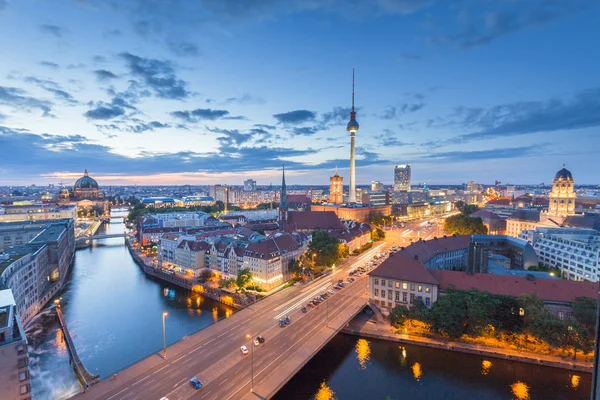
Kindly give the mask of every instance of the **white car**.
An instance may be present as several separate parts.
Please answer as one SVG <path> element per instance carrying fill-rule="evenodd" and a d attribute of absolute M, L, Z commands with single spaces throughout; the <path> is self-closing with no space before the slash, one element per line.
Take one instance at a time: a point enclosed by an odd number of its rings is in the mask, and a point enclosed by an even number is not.
<path fill-rule="evenodd" d="M 244 345 L 240 347 L 240 349 L 243 355 L 247 355 L 249 352 L 248 348 Z"/>
<path fill-rule="evenodd" d="M 334 294 L 334 291 L 331 289 L 330 288 L 327 292 L 330 294 Z"/>
<path fill-rule="evenodd" d="M 258 346 L 260 345 L 260 341 L 259 343 L 258 339 L 255 339 L 253 340 L 254 346 Z"/>

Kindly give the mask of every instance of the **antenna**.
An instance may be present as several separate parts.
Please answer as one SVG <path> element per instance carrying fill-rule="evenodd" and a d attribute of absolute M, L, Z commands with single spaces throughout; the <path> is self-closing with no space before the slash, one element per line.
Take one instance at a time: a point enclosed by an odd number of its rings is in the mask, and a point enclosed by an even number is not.
<path fill-rule="evenodd" d="M 354 93 L 355 75 L 355 71 L 353 66 L 353 70 L 352 87 L 352 112 L 354 112 Z"/>

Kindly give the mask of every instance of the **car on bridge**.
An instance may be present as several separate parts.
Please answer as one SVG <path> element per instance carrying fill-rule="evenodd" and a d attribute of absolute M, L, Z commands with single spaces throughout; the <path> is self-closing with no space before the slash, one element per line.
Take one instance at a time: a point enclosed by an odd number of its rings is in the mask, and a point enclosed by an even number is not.
<path fill-rule="evenodd" d="M 260 340 L 259 342 L 258 338 L 257 338 L 253 340 L 254 346 L 258 347 L 260 344 Z"/>
<path fill-rule="evenodd" d="M 280 319 L 279 322 L 280 327 L 285 327 L 286 323 L 285 325 L 285 321 L 284 319 Z"/>
<path fill-rule="evenodd" d="M 203 384 L 202 383 L 197 377 L 194 377 L 190 379 L 190 383 L 193 388 L 197 390 L 198 389 L 202 388 Z"/>
<path fill-rule="evenodd" d="M 303 306 L 301 309 L 301 310 L 303 313 L 307 313 L 308 310 L 306 306 Z"/>
<path fill-rule="evenodd" d="M 288 316 L 286 316 L 285 319 L 285 323 L 286 325 L 291 323 L 291 318 Z"/>
<path fill-rule="evenodd" d="M 249 352 L 248 348 L 244 345 L 240 347 L 240 349 L 243 355 L 247 355 Z"/>

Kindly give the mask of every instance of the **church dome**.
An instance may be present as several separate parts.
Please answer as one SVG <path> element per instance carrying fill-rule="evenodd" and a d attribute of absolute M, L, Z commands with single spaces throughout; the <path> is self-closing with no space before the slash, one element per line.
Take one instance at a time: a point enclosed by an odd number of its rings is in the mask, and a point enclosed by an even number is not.
<path fill-rule="evenodd" d="M 93 178 L 89 177 L 87 170 L 87 168 L 84 173 L 84 176 L 77 180 L 74 186 L 74 189 L 98 189 L 98 183 Z"/>
<path fill-rule="evenodd" d="M 556 173 L 555 178 L 555 179 L 572 180 L 574 180 L 570 171 L 566 169 L 566 165 L 563 165 L 563 168 Z"/>

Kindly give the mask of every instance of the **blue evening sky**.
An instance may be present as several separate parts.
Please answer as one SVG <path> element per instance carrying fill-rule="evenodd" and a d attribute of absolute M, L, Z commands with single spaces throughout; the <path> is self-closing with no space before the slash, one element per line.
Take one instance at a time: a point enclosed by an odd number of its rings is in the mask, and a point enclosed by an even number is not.
<path fill-rule="evenodd" d="M 326 184 L 337 166 L 348 183 L 349 137 L 344 127 L 349 118 L 352 67 L 356 67 L 357 145 L 357 183 L 392 182 L 394 164 L 411 163 L 414 183 L 460 183 L 465 181 L 527 183 L 548 182 L 565 162 L 578 183 L 597 183 L 600 148 L 600 6 L 593 0 L 57 0 L 0 0 L 0 184 L 71 183 L 86 169 L 103 184 L 239 184 L 250 176 L 262 184 L 279 182 L 281 164 L 285 164 L 292 184 Z"/>

